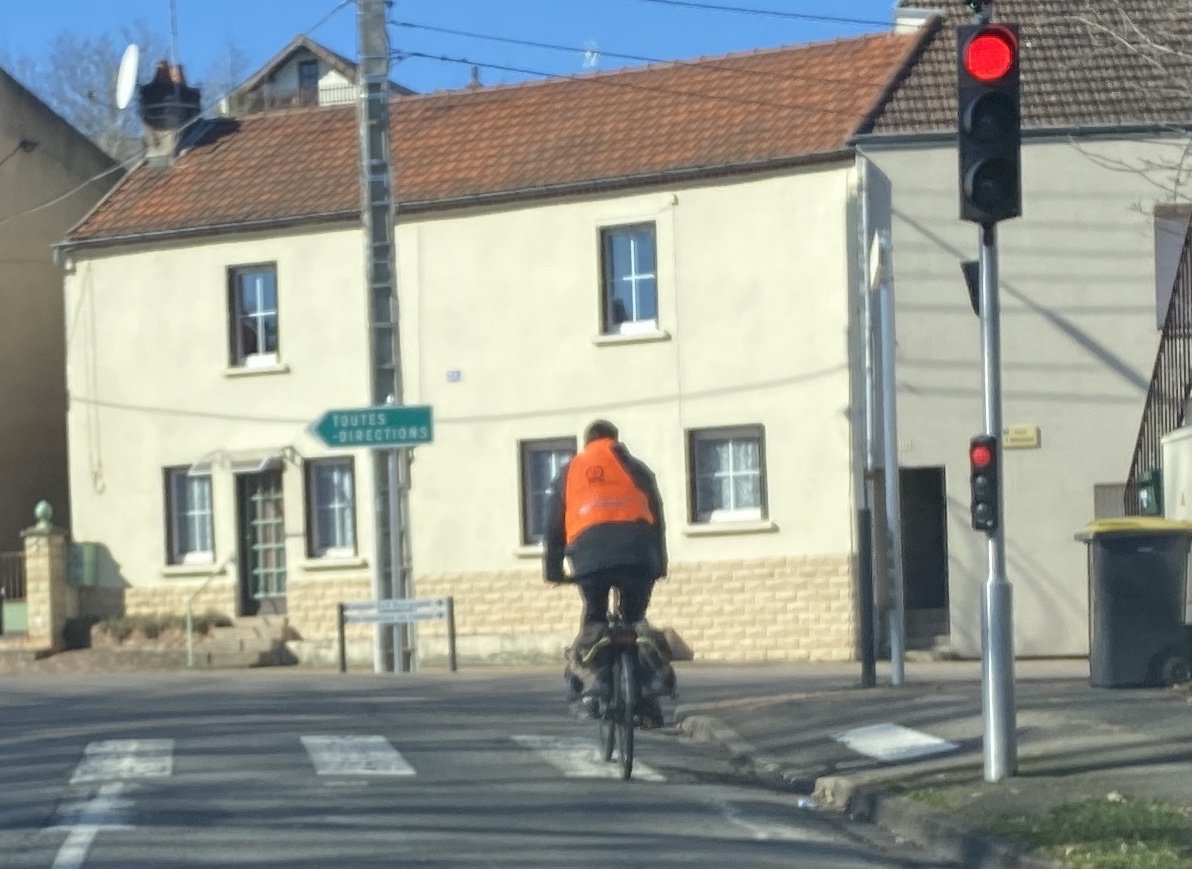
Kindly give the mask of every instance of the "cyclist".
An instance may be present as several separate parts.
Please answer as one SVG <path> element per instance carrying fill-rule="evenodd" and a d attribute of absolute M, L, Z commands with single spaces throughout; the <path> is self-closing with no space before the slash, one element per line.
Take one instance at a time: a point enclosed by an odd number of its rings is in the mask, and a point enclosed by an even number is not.
<path fill-rule="evenodd" d="M 544 579 L 551 583 L 567 582 L 563 556 L 570 560 L 572 578 L 580 589 L 583 605 L 580 630 L 572 647 L 565 674 L 574 700 L 578 696 L 581 716 L 594 717 L 600 697 L 607 695 L 608 681 L 606 662 L 593 655 L 606 631 L 610 589 L 619 589 L 621 613 L 625 621 L 638 627 L 640 635 L 649 637 L 651 629 L 644 621 L 654 582 L 667 574 L 667 558 L 662 504 L 654 474 L 619 442 L 619 431 L 609 420 L 597 419 L 584 430 L 584 449 L 562 468 L 552 484 L 547 502 L 544 541 Z M 661 711 L 655 696 L 643 696 L 640 711 L 641 724 L 646 727 L 662 725 Z M 658 674 L 667 693 L 673 691 L 673 675 L 667 659 L 663 661 L 667 673 Z"/>

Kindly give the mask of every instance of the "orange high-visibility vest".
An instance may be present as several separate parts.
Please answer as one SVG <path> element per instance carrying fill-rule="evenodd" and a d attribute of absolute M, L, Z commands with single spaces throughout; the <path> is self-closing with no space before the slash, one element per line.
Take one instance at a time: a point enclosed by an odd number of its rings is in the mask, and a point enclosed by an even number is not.
<path fill-rule="evenodd" d="M 616 442 L 609 437 L 595 440 L 571 460 L 566 480 L 565 497 L 565 540 L 569 545 L 585 530 L 595 525 L 608 523 L 644 521 L 652 525 L 655 521 L 646 494 L 639 489 L 631 476 L 616 456 L 613 449 Z"/>

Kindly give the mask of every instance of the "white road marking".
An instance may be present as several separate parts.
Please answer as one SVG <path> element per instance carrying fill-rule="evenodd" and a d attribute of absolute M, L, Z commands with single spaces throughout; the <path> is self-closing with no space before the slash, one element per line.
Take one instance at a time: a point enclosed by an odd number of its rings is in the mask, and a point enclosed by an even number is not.
<path fill-rule="evenodd" d="M 891 723 L 885 723 L 848 730 L 833 737 L 858 753 L 886 762 L 900 762 L 957 750 L 959 745 L 922 732 Z"/>
<path fill-rule="evenodd" d="M 133 804 L 129 801 L 119 798 L 126 785 L 120 781 L 102 784 L 94 797 L 84 802 L 71 804 L 63 808 L 61 812 L 67 822 L 58 824 L 54 829 L 69 829 L 68 837 L 58 851 L 51 869 L 80 869 L 99 830 L 130 829 L 129 825 L 120 822 L 120 815 Z"/>
<path fill-rule="evenodd" d="M 302 736 L 301 740 L 308 753 L 317 773 L 321 775 L 372 775 L 385 776 L 416 775 L 415 771 L 383 736 L 377 735 L 364 736 Z"/>
<path fill-rule="evenodd" d="M 745 830 L 757 841 L 779 841 L 824 842 L 836 841 L 837 837 L 827 830 L 802 829 L 778 822 L 762 822 L 752 821 L 742 816 L 740 809 L 728 801 L 717 799 L 709 801 L 728 822 Z"/>
<path fill-rule="evenodd" d="M 88 744 L 83 757 L 70 780 L 71 784 L 169 776 L 172 772 L 173 739 L 129 739 L 99 741 Z"/>
<path fill-rule="evenodd" d="M 534 736 L 530 734 L 511 737 L 515 742 L 533 751 L 569 778 L 620 778 L 619 764 L 615 760 L 607 762 L 601 759 L 593 738 Z M 635 758 L 633 769 L 633 778 L 648 781 L 665 781 L 665 776 Z"/>

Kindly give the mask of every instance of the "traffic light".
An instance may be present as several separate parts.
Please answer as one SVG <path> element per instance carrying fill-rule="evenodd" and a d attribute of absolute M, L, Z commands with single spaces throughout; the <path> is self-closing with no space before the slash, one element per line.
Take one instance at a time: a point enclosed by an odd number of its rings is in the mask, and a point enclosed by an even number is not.
<path fill-rule="evenodd" d="M 1013 24 L 976 24 L 959 26 L 957 30 L 958 59 L 958 141 L 960 179 L 960 217 L 987 226 L 1021 214 L 1019 47 L 1018 26 Z"/>
<path fill-rule="evenodd" d="M 971 495 L 971 524 L 975 530 L 991 532 L 997 529 L 1000 521 L 999 510 L 999 450 L 997 438 L 987 435 L 979 435 L 971 439 L 969 448 Z"/>

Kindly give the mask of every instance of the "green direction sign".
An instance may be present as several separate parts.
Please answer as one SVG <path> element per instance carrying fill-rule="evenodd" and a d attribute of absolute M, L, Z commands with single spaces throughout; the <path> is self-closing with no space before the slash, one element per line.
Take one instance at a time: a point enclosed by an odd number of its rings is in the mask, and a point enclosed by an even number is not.
<path fill-rule="evenodd" d="M 314 432 L 328 447 L 397 447 L 430 443 L 432 439 L 432 409 L 426 405 L 408 406 L 384 406 L 358 409 L 328 410 L 313 424 Z"/>

